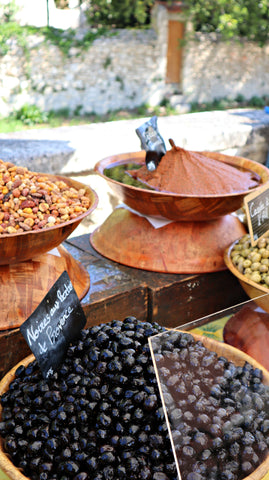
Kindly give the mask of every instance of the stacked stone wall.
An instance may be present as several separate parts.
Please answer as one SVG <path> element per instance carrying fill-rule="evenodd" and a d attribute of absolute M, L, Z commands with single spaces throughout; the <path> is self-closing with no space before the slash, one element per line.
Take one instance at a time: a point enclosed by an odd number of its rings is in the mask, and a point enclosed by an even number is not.
<path fill-rule="evenodd" d="M 195 40 L 188 41 L 183 48 L 183 65 L 181 75 L 182 81 L 177 85 L 166 85 L 167 32 L 169 24 L 166 9 L 161 7 L 153 15 L 152 28 L 144 30 L 116 30 L 109 35 L 97 38 L 87 50 L 72 47 L 66 56 L 57 46 L 47 42 L 42 35 L 28 36 L 26 52 L 16 43 L 15 39 L 9 39 L 9 52 L 0 57 L 0 115 L 5 116 L 27 103 L 37 105 L 44 111 L 66 109 L 72 112 L 104 114 L 110 111 L 135 108 L 143 104 L 157 105 L 166 97 L 174 93 L 180 93 L 180 102 L 184 104 L 192 102 L 210 102 L 215 99 L 229 97 L 233 99 L 239 94 L 248 99 L 255 96 L 269 95 L 269 44 L 261 48 L 256 44 L 248 42 L 221 42 L 213 35 L 198 35 Z"/>

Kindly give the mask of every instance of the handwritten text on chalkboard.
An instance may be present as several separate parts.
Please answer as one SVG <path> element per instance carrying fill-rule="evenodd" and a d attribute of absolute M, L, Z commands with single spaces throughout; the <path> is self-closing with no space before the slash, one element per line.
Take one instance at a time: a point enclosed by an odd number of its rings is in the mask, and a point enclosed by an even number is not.
<path fill-rule="evenodd" d="M 78 298 L 67 273 L 68 272 L 64 272 L 53 286 L 37 308 L 27 320 L 21 325 L 20 329 L 24 337 L 35 356 L 45 377 L 48 377 L 62 362 L 65 356 L 69 343 L 79 336 L 80 331 L 85 325 L 86 319 Z"/>
<path fill-rule="evenodd" d="M 250 194 L 245 197 L 244 201 L 248 223 L 249 231 L 251 238 L 252 244 L 255 245 L 261 237 L 267 233 L 269 229 L 269 187 L 265 186 Z"/>

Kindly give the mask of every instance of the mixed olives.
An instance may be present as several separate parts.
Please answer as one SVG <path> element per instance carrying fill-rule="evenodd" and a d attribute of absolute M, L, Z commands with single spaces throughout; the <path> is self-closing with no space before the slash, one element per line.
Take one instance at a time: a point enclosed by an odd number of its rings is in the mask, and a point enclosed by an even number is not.
<path fill-rule="evenodd" d="M 128 317 L 123 321 L 117 320 L 82 330 L 79 339 L 70 345 L 64 362 L 50 378 L 44 379 L 36 361 L 18 367 L 8 390 L 1 397 L 2 414 L 0 429 L 4 449 L 16 467 L 32 480 L 164 480 L 178 480 L 177 469 L 150 351 L 148 337 L 161 338 L 167 333 L 156 323 L 142 322 L 133 317 Z M 170 387 L 175 394 L 176 407 L 170 410 L 174 441 L 178 446 L 177 455 L 183 480 L 241 480 L 257 467 L 268 454 L 269 438 L 269 388 L 262 383 L 262 372 L 248 364 L 243 367 L 237 367 L 231 362 L 206 349 L 201 342 L 195 342 L 191 334 L 176 331 L 177 339 L 166 338 L 157 348 L 154 358 L 163 377 L 163 390 L 169 406 Z M 162 364 L 168 357 L 169 363 Z"/>
<path fill-rule="evenodd" d="M 246 234 L 235 243 L 230 254 L 232 262 L 236 269 L 248 279 L 269 289 L 269 234 L 259 239 L 255 247 L 251 246 L 251 239 L 249 234 Z"/>

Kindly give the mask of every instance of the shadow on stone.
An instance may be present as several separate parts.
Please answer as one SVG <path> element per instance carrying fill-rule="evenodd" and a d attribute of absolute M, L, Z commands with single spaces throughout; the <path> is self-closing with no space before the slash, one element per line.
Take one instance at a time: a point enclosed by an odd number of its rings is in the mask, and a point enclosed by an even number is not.
<path fill-rule="evenodd" d="M 67 141 L 59 140 L 39 140 L 17 139 L 0 139 L 0 159 L 6 162 L 8 161 L 20 166 L 27 167 L 29 170 L 53 174 L 59 173 L 75 153 L 75 149 L 69 146 Z"/>

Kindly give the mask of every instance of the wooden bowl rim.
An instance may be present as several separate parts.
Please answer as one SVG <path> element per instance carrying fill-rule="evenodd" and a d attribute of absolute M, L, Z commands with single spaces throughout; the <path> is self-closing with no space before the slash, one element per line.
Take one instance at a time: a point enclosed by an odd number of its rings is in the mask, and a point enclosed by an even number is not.
<path fill-rule="evenodd" d="M 86 192 L 91 194 L 93 200 L 91 205 L 89 209 L 76 217 L 75 218 L 59 224 L 39 230 L 34 230 L 26 231 L 18 233 L 4 234 L 0 234 L 0 240 L 8 238 L 16 238 L 27 235 L 31 235 L 40 234 L 49 231 L 60 229 L 73 224 L 81 221 L 85 217 L 91 213 L 97 207 L 99 199 L 97 193 L 91 187 L 71 178 L 58 175 L 44 174 L 52 180 L 61 180 L 70 186 L 69 183 L 74 183 L 74 186 L 82 187 L 80 188 L 85 188 Z"/>
<path fill-rule="evenodd" d="M 198 152 L 196 153 L 209 154 L 214 158 L 214 154 L 217 157 L 221 156 L 222 159 L 218 158 L 218 160 L 224 163 L 229 163 L 233 166 L 238 165 L 232 159 L 236 158 L 242 161 L 246 161 L 264 172 L 267 176 L 267 180 L 265 182 L 261 177 L 261 184 L 245 191 L 222 194 L 207 194 L 201 195 L 181 194 L 170 192 L 165 192 L 152 189 L 142 188 L 131 185 L 125 184 L 106 176 L 103 172 L 105 167 L 101 164 L 106 161 L 115 157 L 114 165 L 121 165 L 128 162 L 128 156 L 132 156 L 135 164 L 135 160 L 141 160 L 136 163 L 140 163 L 145 157 L 145 151 L 132 152 L 116 155 L 112 155 L 99 160 L 94 167 L 94 171 L 107 181 L 120 186 L 123 188 L 130 189 L 130 191 L 139 192 L 150 195 L 164 197 L 170 197 L 176 199 L 185 198 L 202 199 L 235 198 L 247 195 L 269 182 L 269 169 L 264 165 L 244 157 L 238 156 L 230 156 L 217 152 L 210 152 L 206 151 Z M 224 160 L 230 160 L 230 162 Z M 100 170 L 102 166 L 102 172 Z"/>
<path fill-rule="evenodd" d="M 269 385 L 269 372 L 258 362 L 247 354 L 232 346 L 205 336 L 196 334 L 188 331 L 183 333 L 190 333 L 196 341 L 200 341 L 209 349 L 213 351 L 219 348 L 235 355 L 236 359 L 240 358 L 240 362 L 245 362 L 246 361 L 252 364 L 256 368 L 258 368 L 262 371 L 265 378 L 265 382 Z M 0 468 L 8 475 L 12 475 L 12 480 L 32 480 L 28 477 L 25 477 L 17 467 L 12 463 L 7 454 L 4 453 L 3 446 L 3 441 L 0 436 Z M 35 360 L 35 356 L 31 354 L 15 365 L 3 378 L 0 382 L 0 396 L 8 390 L 9 385 L 14 378 L 17 368 L 21 365 L 27 366 L 30 363 Z M 243 479 L 244 480 L 263 480 L 263 477 L 269 472 L 269 453 L 266 458 L 253 473 Z M 180 329 L 167 329 L 170 331 L 175 331 L 180 332 Z M 2 407 L 0 403 L 0 421 L 1 419 Z M 236 363 L 233 357 L 232 361 Z M 219 355 L 221 353 L 215 352 Z M 163 333 L 158 334 L 162 335 Z"/>
<path fill-rule="evenodd" d="M 237 277 L 240 282 L 248 285 L 260 291 L 265 293 L 260 295 L 261 296 L 266 296 L 263 294 L 269 294 L 269 288 L 263 287 L 263 286 L 256 283 L 246 277 L 240 272 L 238 270 L 234 265 L 231 259 L 231 252 L 234 246 L 238 243 L 240 239 L 239 239 L 235 241 L 224 251 L 224 261 L 229 270 Z"/>

